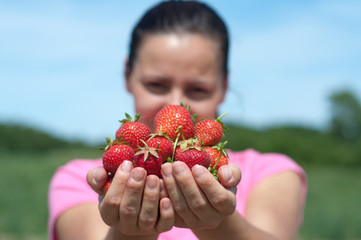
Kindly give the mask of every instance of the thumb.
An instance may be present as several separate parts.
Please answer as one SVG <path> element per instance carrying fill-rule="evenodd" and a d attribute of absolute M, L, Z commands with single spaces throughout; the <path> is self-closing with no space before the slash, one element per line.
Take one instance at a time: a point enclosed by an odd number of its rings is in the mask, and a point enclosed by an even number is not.
<path fill-rule="evenodd" d="M 103 194 L 103 189 L 102 189 L 107 179 L 107 173 L 103 167 L 96 167 L 98 168 L 91 169 L 87 174 L 86 178 L 88 183 L 93 190 L 99 194 Z"/>
<path fill-rule="evenodd" d="M 237 165 L 230 163 L 230 164 L 222 166 L 218 169 L 218 171 L 219 179 L 222 185 L 226 187 L 230 187 L 237 186 L 238 184 L 241 180 L 241 171 Z"/>

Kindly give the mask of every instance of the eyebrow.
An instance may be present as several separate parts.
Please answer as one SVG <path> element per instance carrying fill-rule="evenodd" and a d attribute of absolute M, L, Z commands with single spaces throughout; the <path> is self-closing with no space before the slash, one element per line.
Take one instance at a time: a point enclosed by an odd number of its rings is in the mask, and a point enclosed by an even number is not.
<path fill-rule="evenodd" d="M 173 81 L 170 78 L 157 75 L 143 75 L 140 77 L 141 81 L 151 81 L 153 80 L 166 83 Z M 184 81 L 181 82 L 187 85 L 205 86 L 211 87 L 215 84 L 211 83 L 208 83 L 208 81 L 204 81 L 199 79 L 187 79 Z"/>
<path fill-rule="evenodd" d="M 149 75 L 144 76 L 144 75 L 139 79 L 144 80 L 152 80 L 165 81 L 163 82 L 168 81 L 170 81 L 170 79 L 162 76 L 153 75 L 149 76 Z"/>

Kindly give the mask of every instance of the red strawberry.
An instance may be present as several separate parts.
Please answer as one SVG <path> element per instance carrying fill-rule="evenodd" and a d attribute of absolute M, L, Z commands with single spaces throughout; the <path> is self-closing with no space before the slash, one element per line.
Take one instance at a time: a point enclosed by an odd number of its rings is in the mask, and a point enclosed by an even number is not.
<path fill-rule="evenodd" d="M 176 149 L 174 157 L 175 161 L 180 161 L 185 162 L 190 169 L 196 164 L 201 165 L 207 168 L 209 167 L 211 161 L 210 157 L 203 149 L 196 147 L 189 147 L 185 148 L 185 149 L 179 146 Z"/>
<path fill-rule="evenodd" d="M 155 135 L 157 136 L 152 137 L 147 141 L 147 145 L 152 148 L 156 149 L 159 156 L 160 157 L 163 159 L 163 162 L 167 160 L 169 156 L 170 157 L 171 157 L 173 150 L 173 145 L 171 141 L 167 138 L 163 136 Z"/>
<path fill-rule="evenodd" d="M 145 124 L 138 122 L 137 122 L 140 116 L 141 115 L 137 114 L 135 116 L 134 122 L 133 120 L 128 114 L 124 114 L 126 115 L 126 119 L 121 120 L 122 125 L 116 132 L 116 139 L 117 139 L 122 142 L 127 142 L 134 149 L 135 149 L 139 146 L 144 146 L 141 140 L 146 140 L 151 133 L 151 131 Z"/>
<path fill-rule="evenodd" d="M 114 175 L 117 169 L 121 163 L 125 160 L 127 160 L 132 161 L 134 156 L 134 150 L 129 145 L 123 144 L 119 144 L 121 145 L 111 145 L 106 147 L 106 150 L 102 157 L 103 165 L 106 171 Z"/>
<path fill-rule="evenodd" d="M 205 146 L 213 146 L 219 143 L 221 140 L 223 136 L 223 130 L 225 127 L 220 119 L 222 117 L 227 114 L 223 114 L 216 119 L 205 119 L 199 122 L 195 125 L 195 137 Z"/>
<path fill-rule="evenodd" d="M 148 147 L 146 144 L 145 147 L 140 149 L 139 151 L 135 153 L 134 160 L 134 166 L 136 167 L 140 167 L 144 168 L 147 172 L 147 175 L 155 175 L 161 178 L 161 166 L 164 161 L 163 160 L 161 156 L 159 156 L 156 149 Z"/>
<path fill-rule="evenodd" d="M 113 176 L 108 175 L 108 177 L 105 184 L 104 183 L 103 190 L 103 191 L 104 196 L 107 192 L 108 191 L 113 179 Z"/>
<path fill-rule="evenodd" d="M 154 120 L 155 128 L 155 132 L 161 131 L 166 132 L 168 137 L 174 141 L 177 137 L 180 132 L 184 133 L 181 139 L 188 139 L 194 136 L 194 125 L 192 116 L 187 108 L 179 105 L 167 105 L 160 110 L 156 115 Z M 179 128 L 179 127 L 181 127 L 181 132 Z"/>
<path fill-rule="evenodd" d="M 206 147 L 205 150 L 207 152 L 211 159 L 210 168 L 212 168 L 218 170 L 221 166 L 229 164 L 228 163 L 228 156 L 225 151 L 218 149 L 215 147 Z"/>

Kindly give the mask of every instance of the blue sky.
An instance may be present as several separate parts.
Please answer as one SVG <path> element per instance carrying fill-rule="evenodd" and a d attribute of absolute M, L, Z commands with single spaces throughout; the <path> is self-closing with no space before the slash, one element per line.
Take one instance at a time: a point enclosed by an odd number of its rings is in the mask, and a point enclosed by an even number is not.
<path fill-rule="evenodd" d="M 133 114 L 133 98 L 123 89 L 123 62 L 126 55 L 129 41 L 129 34 L 134 23 L 146 9 L 158 1 L 132 1 L 125 4 L 121 1 L 14 1 L 0 1 L 0 122 L 11 122 L 22 123 L 40 128 L 66 138 L 75 138 L 96 142 L 112 135 L 119 125 L 118 120 L 124 117 L 124 111 Z M 335 91 L 350 88 L 356 96 L 361 97 L 361 1 L 316 0 L 312 1 L 259 1 L 255 0 L 237 1 L 205 1 L 215 8 L 224 19 L 229 27 L 231 35 L 230 70 L 230 93 L 219 111 L 229 113 L 225 120 L 257 127 L 288 123 L 305 125 L 320 128 L 326 128 L 329 120 L 329 95 Z"/>

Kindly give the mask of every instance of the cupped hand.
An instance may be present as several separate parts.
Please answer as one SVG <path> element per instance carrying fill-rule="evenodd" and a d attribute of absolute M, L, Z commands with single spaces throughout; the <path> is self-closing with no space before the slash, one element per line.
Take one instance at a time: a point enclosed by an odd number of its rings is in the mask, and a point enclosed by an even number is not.
<path fill-rule="evenodd" d="M 147 176 L 146 171 L 142 168 L 137 167 L 133 168 L 131 161 L 124 161 L 118 169 L 105 196 L 102 189 L 107 177 L 105 170 L 101 167 L 89 171 L 87 175 L 88 184 L 99 194 L 99 208 L 102 219 L 108 225 L 115 228 L 123 235 L 131 236 L 138 235 L 145 235 L 156 234 L 170 230 L 173 226 L 175 216 L 172 203 L 161 190 L 162 183 L 158 177 L 153 175 Z"/>
<path fill-rule="evenodd" d="M 196 165 L 191 169 L 184 163 L 179 161 L 172 163 L 166 163 L 162 165 L 162 172 L 163 180 L 170 198 L 171 198 L 176 214 L 175 226 L 194 229 L 214 228 L 218 226 L 225 217 L 230 215 L 235 211 L 236 201 L 235 192 L 230 190 L 234 190 L 240 180 L 241 176 L 240 170 L 235 165 L 230 165 L 219 169 L 219 175 L 220 181 L 219 183 L 208 170 L 202 166 Z"/>

